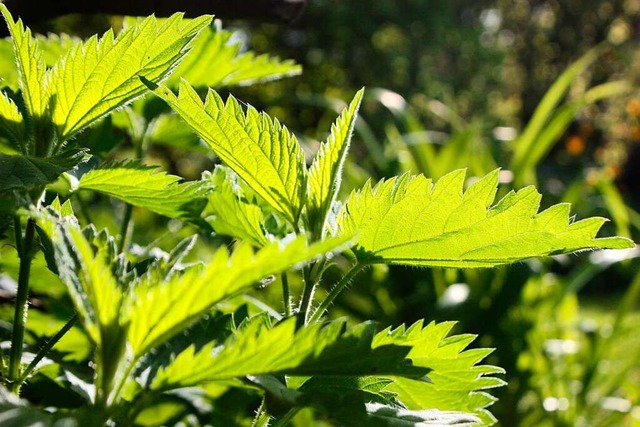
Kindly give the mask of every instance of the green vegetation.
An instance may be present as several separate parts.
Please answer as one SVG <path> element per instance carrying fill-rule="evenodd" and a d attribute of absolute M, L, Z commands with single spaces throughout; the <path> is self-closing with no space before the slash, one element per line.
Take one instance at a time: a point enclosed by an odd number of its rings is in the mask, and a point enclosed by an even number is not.
<path fill-rule="evenodd" d="M 639 215 L 625 205 L 615 186 L 599 175 L 589 191 L 601 195 L 622 236 L 596 237 L 606 221 L 595 208 L 577 221 L 568 202 L 581 200 L 579 182 L 555 204 L 545 201 L 535 187 L 507 188 L 536 182 L 539 164 L 581 109 L 629 90 L 626 80 L 594 85 L 574 101 L 564 101 L 573 80 L 602 55 L 594 49 L 570 66 L 550 88 L 510 152 L 510 181 L 498 167 L 506 157 L 483 142 L 482 129 L 440 106 L 452 130 L 448 143 L 437 150 L 414 108 L 390 91 L 361 89 L 339 113 L 312 155 L 306 141 L 271 116 L 224 93 L 226 87 L 252 84 L 300 74 L 297 63 L 243 51 L 212 17 L 124 20 L 122 30 L 83 40 L 64 36 L 36 37 L 1 4 L 15 58 L 0 58 L 5 86 L 0 97 L 0 267 L 3 291 L 15 292 L 15 301 L 1 308 L 0 419 L 12 425 L 342 425 L 359 426 L 494 425 L 497 415 L 509 425 L 610 425 L 631 419 L 638 396 L 636 363 L 640 342 L 628 339 L 638 320 L 631 314 L 640 291 L 640 274 L 635 274 L 612 321 L 599 319 L 591 329 L 581 316 L 577 292 L 604 270 L 638 256 L 630 235 Z M 378 135 L 359 115 L 372 98 L 395 114 L 383 127 L 387 153 L 369 152 L 373 173 L 395 169 L 398 175 L 377 181 L 348 159 L 350 150 L 363 142 L 371 149 L 382 145 Z M 604 248 L 561 275 L 548 257 Z M 188 181 L 171 162 L 196 155 L 207 161 Z M 610 324 L 607 334 L 597 329 Z"/>

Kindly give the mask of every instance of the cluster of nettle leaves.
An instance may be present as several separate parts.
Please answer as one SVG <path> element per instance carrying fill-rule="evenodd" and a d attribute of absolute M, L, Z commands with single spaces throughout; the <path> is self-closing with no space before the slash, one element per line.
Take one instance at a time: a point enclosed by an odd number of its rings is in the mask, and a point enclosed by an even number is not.
<path fill-rule="evenodd" d="M 18 423 L 133 424 L 140 413 L 175 390 L 199 390 L 213 383 L 252 390 L 264 398 L 252 425 L 286 425 L 300 408 L 311 407 L 319 417 L 354 426 L 492 425 L 494 419 L 486 409 L 494 400 L 484 390 L 502 385 L 500 368 L 478 364 L 491 350 L 466 348 L 475 337 L 468 335 L 447 336 L 453 323 L 432 323 L 380 330 L 372 323 L 356 324 L 323 318 L 335 298 L 363 268 L 378 263 L 431 267 L 490 267 L 531 257 L 599 248 L 627 248 L 633 243 L 625 238 L 595 238 L 604 220 L 598 217 L 574 222 L 565 203 L 538 213 L 540 195 L 532 186 L 509 194 L 495 204 L 498 170 L 478 180 L 464 191 L 465 171 L 454 171 L 434 183 L 423 176 L 402 175 L 353 192 L 344 204 L 337 200 L 342 171 L 363 91 L 339 117 L 309 167 L 297 139 L 275 119 L 208 89 L 204 101 L 194 88 L 264 79 L 299 71 L 294 65 L 239 52 L 227 44 L 228 36 L 210 26 L 211 16 L 185 21 L 179 14 L 163 21 L 151 17 L 132 23 L 116 37 L 111 31 L 83 42 L 66 37 L 49 42 L 49 51 L 0 5 L 10 30 L 16 62 L 19 92 L 0 92 L 0 167 L 1 231 L 13 230 L 21 265 L 10 355 L 0 358 L 2 419 Z M 150 92 L 163 99 L 223 163 L 196 182 L 182 183 L 179 178 L 137 162 L 107 163 L 74 178 L 71 191 L 95 191 L 152 212 L 193 224 L 195 230 L 233 236 L 238 242 L 232 250 L 218 247 L 210 258 L 194 265 L 181 262 L 193 246 L 195 235 L 176 247 L 172 253 L 142 265 L 132 265 L 126 254 L 126 226 L 118 238 L 89 224 L 82 228 L 69 202 L 43 203 L 46 186 L 73 169 L 90 155 L 73 137 L 97 121 Z M 16 396 L 22 384 L 36 374 L 47 351 L 71 326 L 74 318 L 27 366 L 22 359 L 31 258 L 42 249 L 50 268 L 67 287 L 81 325 L 92 345 L 93 384 L 71 388 L 86 402 L 79 408 L 41 410 Z M 220 304 L 274 275 L 281 275 L 284 311 L 278 316 L 271 311 L 250 316 L 229 312 Z M 334 258 L 345 257 L 353 266 L 320 302 L 313 293 Z M 205 317 L 214 325 L 206 343 L 193 344 L 184 339 L 191 325 Z M 156 128 L 130 108 L 131 134 L 141 144 Z M 305 287 L 298 299 L 290 295 L 286 274 L 299 270 Z M 216 396 L 204 393 L 216 406 Z"/>

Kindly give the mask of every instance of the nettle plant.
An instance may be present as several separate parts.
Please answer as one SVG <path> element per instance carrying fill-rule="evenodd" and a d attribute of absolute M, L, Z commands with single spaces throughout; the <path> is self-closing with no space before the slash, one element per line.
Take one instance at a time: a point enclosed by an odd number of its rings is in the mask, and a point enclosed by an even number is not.
<path fill-rule="evenodd" d="M 495 421 L 486 408 L 495 400 L 486 390 L 503 385 L 498 367 L 479 364 L 492 350 L 467 348 L 475 336 L 449 335 L 454 323 L 425 323 L 382 329 L 372 322 L 354 324 L 347 319 L 330 320 L 325 316 L 335 299 L 361 270 L 378 263 L 426 267 L 487 268 L 532 257 L 590 249 L 631 247 L 633 242 L 621 237 L 595 238 L 604 218 L 573 221 L 566 203 L 538 212 L 541 196 L 532 186 L 509 194 L 494 204 L 499 171 L 491 172 L 465 189 L 465 171 L 454 171 L 434 182 L 423 176 L 403 175 L 354 191 L 343 204 L 338 198 L 342 172 L 363 91 L 359 92 L 333 125 L 328 138 L 309 166 L 297 138 L 276 120 L 229 96 L 226 101 L 210 88 L 203 99 L 194 87 L 228 85 L 298 73 L 296 65 L 240 52 L 227 44 L 228 34 L 210 26 L 211 16 L 186 21 L 178 14 L 162 21 L 151 17 L 130 23 L 116 38 L 111 31 L 83 42 L 72 38 L 36 39 L 0 5 L 10 30 L 16 60 L 19 91 L 4 90 L 0 97 L 0 129 L 3 137 L 0 158 L 0 192 L 4 232 L 12 228 L 20 265 L 11 340 L 0 357 L 2 420 L 21 425 L 155 425 L 185 422 L 196 425 L 216 423 L 215 413 L 234 413 L 219 424 L 284 426 L 292 422 L 312 423 L 314 419 L 342 425 L 365 426 L 488 425 Z M 84 129 L 149 92 L 162 99 L 223 163 L 191 183 L 137 161 L 103 163 L 81 174 L 78 167 L 89 155 L 76 138 Z M 24 347 L 31 261 L 40 249 L 72 299 L 76 314 L 40 348 Z M 168 253 L 136 263 L 129 252 L 128 231 L 132 205 L 193 225 L 193 234 Z M 94 191 L 127 204 L 119 237 L 76 218 L 70 202 L 79 191 Z M 19 397 L 21 387 L 45 371 L 74 397 L 73 403 L 46 404 L 46 410 Z M 142 114 L 145 100 L 126 108 L 130 134 L 140 156 L 161 123 L 176 120 L 163 113 L 150 118 Z M 91 345 L 91 355 L 78 370 L 50 351 L 69 330 L 81 330 Z M 277 278 L 282 286 L 282 307 L 255 309 L 235 302 L 237 297 Z M 213 248 L 208 259 L 185 263 L 198 234 L 214 232 L 237 240 L 235 246 Z M 328 268 L 349 263 L 350 267 L 321 299 L 315 293 Z M 46 198 L 47 186 L 64 176 L 71 184 L 70 199 Z M 245 408 L 224 398 L 235 389 L 255 397 Z M 300 295 L 293 295 L 288 283 L 294 278 L 303 283 Z M 167 401 L 187 402 L 177 410 L 162 410 Z M 42 57 L 45 48 L 59 53 L 48 64 Z"/>

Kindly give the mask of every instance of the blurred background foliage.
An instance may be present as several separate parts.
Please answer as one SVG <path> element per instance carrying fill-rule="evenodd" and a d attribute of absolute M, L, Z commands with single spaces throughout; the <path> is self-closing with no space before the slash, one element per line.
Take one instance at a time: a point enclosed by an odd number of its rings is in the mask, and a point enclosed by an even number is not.
<path fill-rule="evenodd" d="M 234 39 L 247 49 L 295 60 L 305 68 L 301 77 L 230 89 L 241 99 L 272 114 L 298 134 L 311 159 L 334 118 L 357 88 L 368 87 L 346 171 L 344 195 L 370 178 L 375 180 L 411 171 L 436 178 L 455 168 L 468 167 L 470 176 L 479 176 L 501 166 L 501 192 L 536 183 L 544 195 L 543 207 L 562 201 L 573 203 L 578 219 L 598 214 L 613 219 L 604 232 L 640 237 L 640 0 L 525 0 L 429 1 L 310 0 L 303 16 L 291 26 L 226 21 L 225 26 L 238 30 Z M 497 348 L 487 362 L 505 367 L 508 386 L 495 392 L 500 399 L 492 410 L 504 426 L 640 426 L 640 329 L 638 249 L 530 261 L 513 266 L 486 270 L 420 270 L 377 266 L 362 275 L 337 301 L 333 313 L 395 325 L 420 319 L 459 321 L 457 332 L 478 333 L 477 345 Z M 173 142 L 152 141 L 145 160 L 191 180 L 216 162 L 178 131 Z M 181 224 L 135 210 L 135 241 L 150 244 L 138 252 L 143 259 L 154 245 L 168 249 L 181 237 Z M 103 158 L 121 158 L 133 153 L 132 133 L 114 130 L 108 122 L 83 135 Z M 122 21 L 114 17 L 65 17 L 38 29 L 89 34 Z M 118 231 L 109 210 L 121 208 L 98 196 L 84 197 L 94 222 Z M 278 309 L 278 285 L 256 290 L 256 296 Z M 61 287 L 39 288 L 35 291 L 58 297 Z M 341 275 L 339 258 L 328 281 L 328 286 Z M 3 269 L 10 272 L 11 262 L 5 258 Z M 297 425 L 305 425 L 301 414 Z"/>

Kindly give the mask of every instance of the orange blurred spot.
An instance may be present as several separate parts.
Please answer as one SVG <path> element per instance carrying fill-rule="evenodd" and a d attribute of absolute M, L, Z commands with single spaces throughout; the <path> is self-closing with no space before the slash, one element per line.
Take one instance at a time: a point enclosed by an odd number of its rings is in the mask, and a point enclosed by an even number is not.
<path fill-rule="evenodd" d="M 634 98 L 636 99 L 633 99 L 629 100 L 626 106 L 626 110 L 629 115 L 633 117 L 640 117 L 640 99 Z"/>
<path fill-rule="evenodd" d="M 633 126 L 630 133 L 630 137 L 633 142 L 640 142 L 640 125 L 635 125 L 637 126 Z"/>
<path fill-rule="evenodd" d="M 609 179 L 613 179 L 617 178 L 620 174 L 620 168 L 616 165 L 607 165 L 604 170 L 605 174 Z"/>
<path fill-rule="evenodd" d="M 565 146 L 568 152 L 573 156 L 577 156 L 584 152 L 586 146 L 586 142 L 584 138 L 580 136 L 575 135 L 568 138 L 565 143 Z"/>

